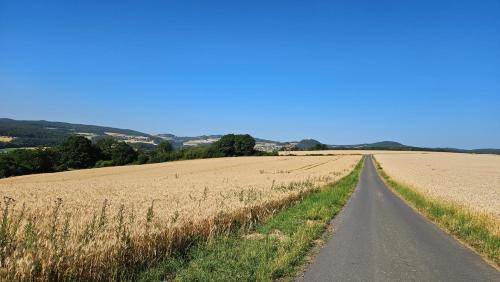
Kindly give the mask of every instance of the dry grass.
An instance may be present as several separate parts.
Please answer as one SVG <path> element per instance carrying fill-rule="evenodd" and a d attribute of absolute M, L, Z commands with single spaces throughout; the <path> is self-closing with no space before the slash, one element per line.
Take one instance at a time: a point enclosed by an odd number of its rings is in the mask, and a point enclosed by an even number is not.
<path fill-rule="evenodd" d="M 500 220 L 500 156 L 492 155 L 481 155 L 450 153 L 421 153 L 419 154 L 375 154 L 376 158 L 386 173 L 400 183 L 407 185 L 428 196 L 463 206 L 472 211 L 488 214 Z"/>
<path fill-rule="evenodd" d="M 5 197 L 2 204 L 3 216 L 0 223 L 0 279 L 31 280 L 56 280 L 65 279 L 88 280 L 105 280 L 122 278 L 134 270 L 156 261 L 172 251 L 181 250 L 196 240 L 205 240 L 236 227 L 251 224 L 257 219 L 264 217 L 300 198 L 303 193 L 324 184 L 335 181 L 348 174 L 359 160 L 361 156 L 325 156 L 321 157 L 253 157 L 198 160 L 147 165 L 94 169 L 0 179 L 0 196 Z"/>
<path fill-rule="evenodd" d="M 0 142 L 4 142 L 8 143 L 6 142 L 11 142 L 14 138 L 15 137 L 5 136 L 0 136 Z"/>

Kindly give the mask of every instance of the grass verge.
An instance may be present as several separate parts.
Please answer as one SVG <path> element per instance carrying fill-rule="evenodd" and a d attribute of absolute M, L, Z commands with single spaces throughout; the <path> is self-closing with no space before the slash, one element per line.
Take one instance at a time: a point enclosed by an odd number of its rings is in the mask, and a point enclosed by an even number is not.
<path fill-rule="evenodd" d="M 373 158 L 379 174 L 392 190 L 398 194 L 412 206 L 448 232 L 478 252 L 478 253 L 492 261 L 497 267 L 500 266 L 500 235 L 494 230 L 498 230 L 498 222 L 494 222 L 490 217 L 472 212 L 463 207 L 449 203 L 430 198 L 418 192 L 411 188 L 396 181 L 384 172 L 380 164 Z"/>
<path fill-rule="evenodd" d="M 303 200 L 296 204 L 277 213 L 272 217 L 260 223 L 250 232 L 235 232 L 229 235 L 217 237 L 205 244 L 200 244 L 192 248 L 183 254 L 174 254 L 156 266 L 145 271 L 138 277 L 138 281 L 155 281 L 168 280 L 189 281 L 225 281 L 229 280 L 252 281 L 269 281 L 277 279 L 291 280 L 297 272 L 297 267 L 301 265 L 308 252 L 314 245 L 314 240 L 321 236 L 332 218 L 339 212 L 346 202 L 357 184 L 363 163 L 363 158 L 351 173 L 336 183 L 305 196 Z"/>

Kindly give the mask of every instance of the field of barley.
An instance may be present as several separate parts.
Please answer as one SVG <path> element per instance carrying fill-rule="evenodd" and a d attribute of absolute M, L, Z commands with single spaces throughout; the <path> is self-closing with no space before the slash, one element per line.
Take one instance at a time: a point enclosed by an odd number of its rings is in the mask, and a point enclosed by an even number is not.
<path fill-rule="evenodd" d="M 387 174 L 400 183 L 405 184 L 430 197 L 457 204 L 475 212 L 487 214 L 500 221 L 500 156 L 494 155 L 485 155 L 450 153 L 432 152 L 434 153 L 388 154 L 375 154 L 375 157 Z"/>
<path fill-rule="evenodd" d="M 341 156 L 273 157 L 243 157 L 182 161 L 148 165 L 102 168 L 8 178 L 0 180 L 0 194 L 3 198 L 0 232 L 0 279 L 31 280 L 83 279 L 92 280 L 126 277 L 134 269 L 143 267 L 170 252 L 182 249 L 197 239 L 206 239 L 236 227 L 250 224 L 299 199 L 303 193 L 340 179 L 351 171 L 360 159 L 360 155 Z"/>

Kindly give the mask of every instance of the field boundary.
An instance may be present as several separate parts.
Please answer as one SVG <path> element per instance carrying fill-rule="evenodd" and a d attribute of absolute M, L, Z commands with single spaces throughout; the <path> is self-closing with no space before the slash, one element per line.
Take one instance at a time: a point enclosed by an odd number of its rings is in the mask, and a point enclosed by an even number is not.
<path fill-rule="evenodd" d="M 285 208 L 257 224 L 254 228 L 237 231 L 216 237 L 206 243 L 201 243 L 185 253 L 175 255 L 140 274 L 138 281 L 152 281 L 176 279 L 182 281 L 209 281 L 220 280 L 229 277 L 238 277 L 242 280 L 269 281 L 279 279 L 291 279 L 307 265 L 307 259 L 320 244 L 322 239 L 329 233 L 328 228 L 332 220 L 342 209 L 348 201 L 358 182 L 365 158 L 361 158 L 354 169 L 346 176 L 338 181 L 306 195 L 299 201 L 289 207 Z"/>
<path fill-rule="evenodd" d="M 378 173 L 389 188 L 412 208 L 435 224 L 441 229 L 455 238 L 464 245 L 484 258 L 487 262 L 498 270 L 500 270 L 500 236 L 492 231 L 490 226 L 494 226 L 498 231 L 498 222 L 492 222 L 492 219 L 486 215 L 475 213 L 462 206 L 432 198 L 421 193 L 410 187 L 395 180 L 383 170 L 382 166 L 373 155 L 372 158 Z"/>

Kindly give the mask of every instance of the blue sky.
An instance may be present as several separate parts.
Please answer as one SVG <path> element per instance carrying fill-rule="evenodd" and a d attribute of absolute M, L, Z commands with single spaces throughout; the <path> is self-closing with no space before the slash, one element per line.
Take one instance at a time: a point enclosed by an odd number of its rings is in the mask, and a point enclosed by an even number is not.
<path fill-rule="evenodd" d="M 277 140 L 293 140 L 313 137 L 328 144 L 346 144 L 390 140 L 421 146 L 450 146 L 466 148 L 500 147 L 500 1 L 189 1 L 0 1 L 0 116 L 18 119 L 41 119 L 130 128 L 150 133 L 172 133 L 178 135 L 193 135 L 237 132 Z"/>

